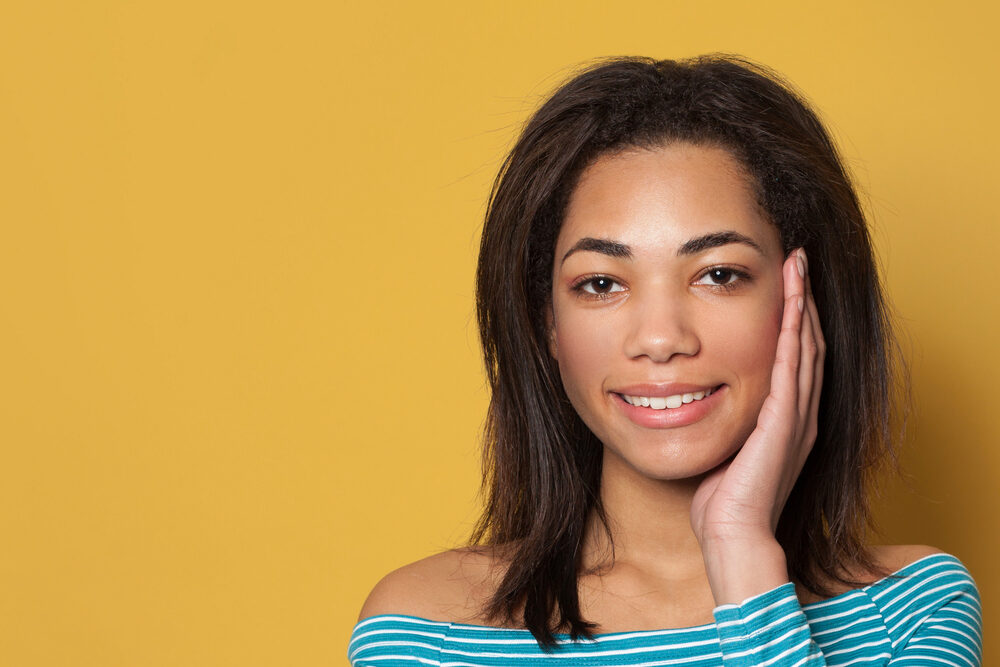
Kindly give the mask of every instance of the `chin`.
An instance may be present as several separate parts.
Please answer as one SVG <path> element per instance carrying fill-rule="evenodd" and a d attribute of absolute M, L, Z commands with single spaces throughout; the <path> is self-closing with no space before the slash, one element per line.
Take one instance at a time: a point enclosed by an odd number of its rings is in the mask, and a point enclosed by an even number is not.
<path fill-rule="evenodd" d="M 662 448 L 657 455 L 635 456 L 623 456 L 612 448 L 605 446 L 604 462 L 606 466 L 621 466 L 631 469 L 643 477 L 660 481 L 677 481 L 688 479 L 700 478 L 730 460 L 740 448 L 745 439 L 736 444 L 717 450 L 713 456 L 705 456 L 706 452 L 695 447 L 674 445 Z"/>

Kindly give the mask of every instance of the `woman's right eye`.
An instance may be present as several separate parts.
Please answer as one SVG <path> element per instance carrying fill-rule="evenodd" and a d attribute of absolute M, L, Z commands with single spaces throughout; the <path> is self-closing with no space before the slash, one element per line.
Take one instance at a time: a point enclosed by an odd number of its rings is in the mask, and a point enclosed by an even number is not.
<path fill-rule="evenodd" d="M 593 276 L 585 279 L 577 283 L 574 287 L 575 290 L 599 297 L 608 295 L 617 292 L 624 291 L 624 287 L 614 280 L 606 276 Z"/>

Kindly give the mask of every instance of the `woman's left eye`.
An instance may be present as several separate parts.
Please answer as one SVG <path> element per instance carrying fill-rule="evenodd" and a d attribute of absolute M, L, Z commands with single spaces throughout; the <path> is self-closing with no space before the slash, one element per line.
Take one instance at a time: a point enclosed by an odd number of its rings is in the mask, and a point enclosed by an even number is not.
<path fill-rule="evenodd" d="M 742 271 L 732 268 L 724 267 L 712 267 L 703 274 L 701 279 L 697 284 L 701 284 L 728 289 L 733 289 L 751 277 L 748 274 Z"/>
<path fill-rule="evenodd" d="M 593 296 L 603 297 L 616 292 L 624 291 L 624 287 L 612 278 L 605 276 L 595 276 L 584 279 L 575 285 L 574 289 Z"/>

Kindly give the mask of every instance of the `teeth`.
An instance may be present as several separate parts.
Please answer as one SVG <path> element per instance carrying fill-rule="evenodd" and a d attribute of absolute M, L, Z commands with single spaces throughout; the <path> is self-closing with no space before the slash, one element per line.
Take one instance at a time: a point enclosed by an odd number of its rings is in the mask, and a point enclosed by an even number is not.
<path fill-rule="evenodd" d="M 657 410 L 670 409 L 675 409 L 685 404 L 700 400 L 712 394 L 712 389 L 689 393 L 679 394 L 667 397 L 651 397 L 623 395 L 626 401 L 630 404 L 637 407 L 646 407 Z"/>

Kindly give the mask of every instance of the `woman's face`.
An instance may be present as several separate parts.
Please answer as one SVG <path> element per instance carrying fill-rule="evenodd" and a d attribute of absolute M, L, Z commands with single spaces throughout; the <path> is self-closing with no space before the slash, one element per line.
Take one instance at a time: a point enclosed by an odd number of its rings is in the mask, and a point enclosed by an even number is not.
<path fill-rule="evenodd" d="M 764 218 L 738 162 L 724 149 L 673 142 L 656 149 L 635 149 L 601 158 L 584 171 L 570 201 L 556 245 L 550 324 L 552 354 L 557 359 L 565 391 L 581 418 L 605 445 L 605 455 L 655 479 L 682 479 L 702 474 L 730 458 L 750 435 L 769 387 L 783 305 L 782 267 L 784 258 L 777 229 Z"/>

